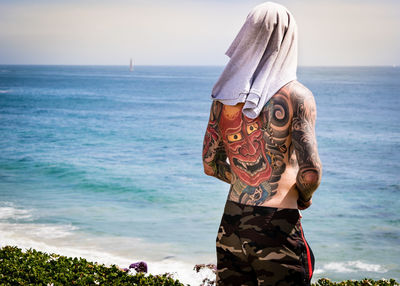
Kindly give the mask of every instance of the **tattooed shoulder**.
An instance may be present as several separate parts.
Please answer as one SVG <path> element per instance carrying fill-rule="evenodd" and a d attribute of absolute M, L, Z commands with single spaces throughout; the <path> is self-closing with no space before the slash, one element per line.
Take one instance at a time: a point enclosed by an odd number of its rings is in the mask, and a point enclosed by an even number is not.
<path fill-rule="evenodd" d="M 316 112 L 316 105 L 314 97 L 311 91 L 299 82 L 294 82 L 290 87 L 290 93 L 291 103 L 293 107 L 293 116 L 307 119 L 312 120 L 315 124 Z"/>
<path fill-rule="evenodd" d="M 217 101 L 214 100 L 212 103 L 210 113 L 210 121 L 216 123 L 218 123 L 220 115 L 222 110 L 223 104 L 221 102 Z"/>

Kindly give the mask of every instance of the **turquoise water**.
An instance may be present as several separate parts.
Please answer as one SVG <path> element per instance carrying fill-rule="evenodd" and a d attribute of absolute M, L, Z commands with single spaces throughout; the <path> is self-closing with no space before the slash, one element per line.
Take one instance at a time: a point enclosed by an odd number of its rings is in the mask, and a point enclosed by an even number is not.
<path fill-rule="evenodd" d="M 210 91 L 223 67 L 208 67 L 138 66 L 133 73 L 120 66 L 2 66 L 0 71 L 0 243 L 80 255 L 108 262 L 125 263 L 139 259 L 154 262 L 154 271 L 166 269 L 166 264 L 181 263 L 192 264 L 215 262 L 215 238 L 229 186 L 203 174 L 201 158 L 202 143 L 210 106 Z M 313 91 L 318 106 L 317 136 L 324 172 L 321 185 L 314 197 L 312 208 L 303 212 L 303 223 L 306 236 L 316 256 L 316 277 L 329 277 L 335 280 L 368 277 L 374 278 L 391 277 L 400 279 L 400 219 L 398 203 L 400 196 L 399 156 L 400 142 L 400 69 L 388 67 L 321 68 L 303 67 L 298 72 L 299 80 Z M 189 270 L 182 270 L 181 277 L 190 277 Z"/>

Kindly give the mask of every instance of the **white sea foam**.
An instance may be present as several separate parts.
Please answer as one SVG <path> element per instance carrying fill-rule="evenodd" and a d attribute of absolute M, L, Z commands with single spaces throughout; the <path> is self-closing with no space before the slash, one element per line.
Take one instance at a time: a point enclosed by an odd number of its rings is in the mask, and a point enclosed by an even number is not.
<path fill-rule="evenodd" d="M 360 261 L 356 260 L 358 261 L 336 262 L 332 262 L 324 264 L 323 264 L 321 268 L 316 269 L 314 273 L 316 274 L 320 274 L 328 272 L 347 273 L 356 272 L 354 273 L 363 272 L 371 272 L 384 273 L 388 271 L 382 266 L 377 264 L 371 264 Z"/>
<path fill-rule="evenodd" d="M 33 239 L 44 239 L 42 238 L 51 239 L 55 239 L 64 238 L 73 234 L 70 232 L 78 228 L 71 225 L 60 225 L 40 224 L 36 224 L 26 223 L 22 224 L 16 223 L 0 223 L 0 233 L 9 232 L 7 233 L 12 233 L 16 236 L 22 236 L 29 237 Z"/>
<path fill-rule="evenodd" d="M 7 202 L 2 204 L 0 207 L 0 220 L 26 220 L 31 219 L 32 216 L 29 210 L 21 209 L 14 207 L 13 203 Z"/>
<path fill-rule="evenodd" d="M 162 274 L 167 272 L 173 274 L 173 277 L 183 283 L 193 285 L 191 286 L 201 285 L 203 279 L 207 278 L 211 280 L 215 280 L 215 274 L 209 269 L 204 269 L 197 273 L 193 269 L 194 265 L 186 262 L 178 261 L 164 261 L 160 262 L 148 262 L 149 268 L 149 273 L 156 274 Z"/>

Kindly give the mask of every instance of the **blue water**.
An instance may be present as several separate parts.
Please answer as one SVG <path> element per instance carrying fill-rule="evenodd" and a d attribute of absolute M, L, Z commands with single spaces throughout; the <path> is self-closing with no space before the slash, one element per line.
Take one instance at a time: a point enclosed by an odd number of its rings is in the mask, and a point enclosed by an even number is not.
<path fill-rule="evenodd" d="M 159 261 L 170 259 L 200 263 L 215 262 L 215 238 L 229 186 L 203 174 L 201 156 L 202 142 L 210 107 L 210 90 L 224 67 L 208 67 L 138 66 L 132 73 L 122 66 L 4 66 L 0 67 L 0 242 L 62 250 L 61 242 L 78 249 L 86 240 L 96 249 L 120 256 L 140 254 L 140 259 Z M 306 236 L 316 257 L 316 278 L 328 277 L 334 280 L 383 277 L 400 279 L 400 216 L 399 211 L 400 175 L 400 69 L 389 67 L 369 67 L 331 68 L 302 67 L 298 73 L 299 80 L 311 89 L 317 102 L 317 139 L 324 170 L 322 182 L 314 197 L 312 207 L 303 212 L 303 224 Z M 146 248 L 132 241 L 150 244 Z"/>

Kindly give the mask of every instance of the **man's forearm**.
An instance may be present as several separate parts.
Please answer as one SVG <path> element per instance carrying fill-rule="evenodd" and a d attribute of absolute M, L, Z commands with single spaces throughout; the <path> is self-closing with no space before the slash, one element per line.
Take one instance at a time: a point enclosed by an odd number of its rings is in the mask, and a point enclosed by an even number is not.
<path fill-rule="evenodd" d="M 232 173 L 230 165 L 226 162 L 226 156 L 224 152 L 219 152 L 215 154 L 215 156 L 212 161 L 208 162 L 204 162 L 204 168 L 206 172 L 206 174 L 217 178 L 225 182 L 230 184 L 232 179 Z"/>
<path fill-rule="evenodd" d="M 227 183 L 231 184 L 232 174 L 230 165 L 226 162 L 222 162 L 220 161 L 215 163 L 215 169 L 216 171 L 214 177 L 215 177 Z"/>

